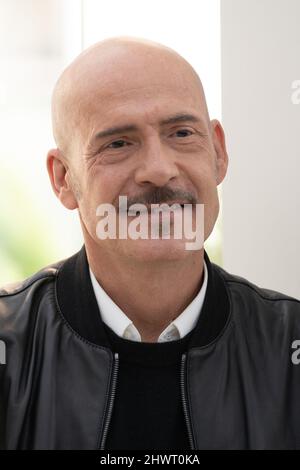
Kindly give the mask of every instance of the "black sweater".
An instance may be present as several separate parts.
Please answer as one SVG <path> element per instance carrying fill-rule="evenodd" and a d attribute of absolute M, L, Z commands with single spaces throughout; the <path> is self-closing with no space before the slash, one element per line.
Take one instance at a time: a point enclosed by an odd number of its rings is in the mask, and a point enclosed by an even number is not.
<path fill-rule="evenodd" d="M 175 449 L 186 450 L 190 449 L 183 409 L 180 386 L 180 374 L 181 356 L 187 349 L 188 343 L 193 332 L 191 332 L 182 339 L 163 343 L 149 343 L 132 341 L 119 337 L 106 325 L 104 325 L 112 350 L 119 353 L 119 367 L 114 405 L 105 448 L 109 450 L 177 450 Z"/>

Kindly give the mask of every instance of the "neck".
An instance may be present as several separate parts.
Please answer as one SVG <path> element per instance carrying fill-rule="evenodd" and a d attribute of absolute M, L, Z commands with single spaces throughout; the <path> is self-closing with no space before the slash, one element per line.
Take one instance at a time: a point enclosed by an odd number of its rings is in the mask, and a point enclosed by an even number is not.
<path fill-rule="evenodd" d="M 160 334 L 189 304 L 198 293 L 203 281 L 203 267 L 204 249 L 200 250 L 183 260 L 175 260 L 157 263 L 135 263 L 131 260 L 122 260 L 109 253 L 100 252 L 99 247 L 92 249 L 86 243 L 86 249 L 89 265 L 97 280 L 106 292 L 134 324 L 140 333 L 143 342 L 156 342 Z"/>

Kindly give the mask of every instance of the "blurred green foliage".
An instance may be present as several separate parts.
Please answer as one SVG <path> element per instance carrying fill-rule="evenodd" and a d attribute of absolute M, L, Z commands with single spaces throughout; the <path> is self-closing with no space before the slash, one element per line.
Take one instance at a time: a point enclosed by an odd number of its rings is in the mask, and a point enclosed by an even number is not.
<path fill-rule="evenodd" d="M 47 222 L 45 214 L 40 211 L 26 185 L 27 183 L 26 178 L 7 167 L 4 167 L 1 163 L 0 182 L 0 189 L 1 193 L 0 204 L 0 285 L 17 280 L 25 278 L 50 262 L 55 260 L 55 250 L 51 248 L 49 237 L 47 237 Z"/>

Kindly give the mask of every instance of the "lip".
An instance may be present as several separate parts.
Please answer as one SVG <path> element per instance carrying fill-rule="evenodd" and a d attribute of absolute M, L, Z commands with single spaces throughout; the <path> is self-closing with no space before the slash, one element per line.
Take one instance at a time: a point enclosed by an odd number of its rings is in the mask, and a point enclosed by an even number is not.
<path fill-rule="evenodd" d="M 151 212 L 155 212 L 159 211 L 162 212 L 165 210 L 175 211 L 180 209 L 184 209 L 185 205 L 189 207 L 194 207 L 194 203 L 191 202 L 186 200 L 175 200 L 171 201 L 158 203 L 147 204 L 141 203 L 144 209 L 135 211 L 132 214 L 130 211 L 131 204 L 125 211 L 125 206 L 123 209 L 117 208 L 118 212 L 121 213 L 126 214 L 130 216 L 135 216 L 139 214 L 144 214 L 146 213 L 151 214 Z M 175 205 L 174 209 L 171 207 Z"/>
<path fill-rule="evenodd" d="M 169 208 L 174 205 L 178 205 L 182 207 L 180 208 L 183 208 L 185 204 L 191 204 L 190 202 L 186 201 L 185 201 L 175 200 L 177 201 L 165 202 L 154 204 L 144 204 L 148 211 L 152 209 L 153 210 L 158 209 L 162 206 L 164 207 L 168 206 Z M 153 206 L 155 207 L 152 207 Z"/>
<path fill-rule="evenodd" d="M 158 205 L 167 204 L 169 206 L 171 206 L 175 204 L 177 204 L 181 206 L 184 206 L 184 204 L 189 204 L 189 202 L 188 201 L 180 200 L 176 200 L 172 201 L 164 202 Z"/>
<path fill-rule="evenodd" d="M 145 214 L 151 215 L 151 213 L 161 213 L 170 211 L 171 218 L 173 212 L 184 209 L 184 205 L 187 204 L 190 206 L 192 205 L 191 203 L 184 201 L 185 202 L 178 201 L 175 201 L 171 202 L 158 204 L 158 208 L 156 204 L 154 204 L 149 205 L 145 204 L 145 208 L 144 210 L 134 211 L 134 213 L 130 211 L 130 207 L 127 211 L 127 215 L 132 216 L 140 215 Z M 172 209 L 172 206 L 176 206 L 174 207 Z M 162 207 L 160 206 L 165 205 Z M 153 206 L 155 207 L 150 207 Z"/>

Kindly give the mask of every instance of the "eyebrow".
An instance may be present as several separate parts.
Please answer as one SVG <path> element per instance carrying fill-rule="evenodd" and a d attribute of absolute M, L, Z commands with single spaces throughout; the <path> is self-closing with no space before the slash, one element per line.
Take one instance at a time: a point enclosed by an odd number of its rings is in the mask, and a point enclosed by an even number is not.
<path fill-rule="evenodd" d="M 107 137 L 119 134 L 126 132 L 137 131 L 138 127 L 132 124 L 127 125 L 111 127 L 98 132 L 93 137 L 92 141 L 95 141 L 101 138 Z M 160 121 L 159 124 L 160 126 L 182 122 L 193 122 L 198 123 L 198 122 L 203 124 L 203 120 L 199 117 L 192 114 L 182 113 L 178 113 L 174 115 Z"/>

